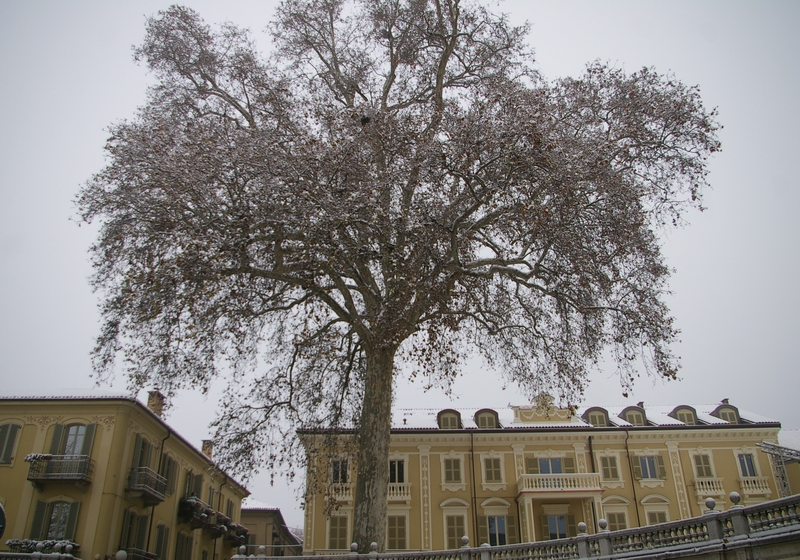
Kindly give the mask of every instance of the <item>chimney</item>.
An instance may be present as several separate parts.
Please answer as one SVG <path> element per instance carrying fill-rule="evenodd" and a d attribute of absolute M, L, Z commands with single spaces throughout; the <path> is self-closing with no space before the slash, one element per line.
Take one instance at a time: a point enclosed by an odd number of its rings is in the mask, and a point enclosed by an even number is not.
<path fill-rule="evenodd" d="M 162 418 L 164 406 L 165 406 L 165 397 L 159 390 L 155 389 L 156 390 L 149 391 L 148 394 L 147 406 L 157 417 Z"/>
<path fill-rule="evenodd" d="M 727 398 L 725 398 L 721 400 L 722 404 L 729 404 L 729 399 Z"/>
<path fill-rule="evenodd" d="M 212 459 L 214 442 L 211 440 L 202 440 L 202 453 L 206 455 L 210 459 Z"/>
<path fill-rule="evenodd" d="M 641 401 L 637 403 L 637 405 L 639 408 L 643 408 L 644 407 L 644 403 L 645 402 Z"/>

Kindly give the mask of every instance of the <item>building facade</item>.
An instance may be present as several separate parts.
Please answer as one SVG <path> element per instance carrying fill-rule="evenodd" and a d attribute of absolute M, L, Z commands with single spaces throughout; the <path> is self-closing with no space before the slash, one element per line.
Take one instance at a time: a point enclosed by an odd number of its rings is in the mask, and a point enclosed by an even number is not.
<path fill-rule="evenodd" d="M 484 543 L 496 545 L 538 541 L 574 536 L 578 522 L 586 522 L 589 532 L 596 532 L 598 519 L 606 518 L 610 530 L 638 527 L 702 515 L 706 498 L 715 498 L 718 510 L 729 507 L 729 492 L 740 492 L 743 506 L 781 497 L 768 456 L 755 446 L 763 442 L 777 442 L 780 423 L 739 409 L 726 401 L 713 405 L 590 407 L 576 411 L 554 408 L 547 397 L 535 404 L 500 409 L 395 410 L 390 447 L 387 534 L 386 550 L 433 550 L 458 548 L 464 535 L 472 545 Z M 311 555 L 347 551 L 351 542 L 355 464 L 346 444 L 354 435 L 343 432 L 336 434 L 301 434 L 309 457 L 309 481 L 306 499 L 304 553 Z"/>
<path fill-rule="evenodd" d="M 163 396 L 152 391 L 147 407 L 130 397 L 78 398 L 0 398 L 0 500 L 7 514 L 7 525 L 0 551 L 29 552 L 40 542 L 47 552 L 56 542 L 72 544 L 75 555 L 84 558 L 112 558 L 117 550 L 126 549 L 129 559 L 226 560 L 246 539 L 246 529 L 240 522 L 241 501 L 249 492 L 221 469 L 211 460 L 211 442 L 204 442 L 204 453 L 192 446 L 162 420 Z"/>
<path fill-rule="evenodd" d="M 267 556 L 298 556 L 302 554 L 302 542 L 294 532 L 288 528 L 281 513 L 280 509 L 264 504 L 248 498 L 242 506 L 241 518 L 242 522 L 248 529 L 246 555 L 257 555 L 263 552 Z"/>

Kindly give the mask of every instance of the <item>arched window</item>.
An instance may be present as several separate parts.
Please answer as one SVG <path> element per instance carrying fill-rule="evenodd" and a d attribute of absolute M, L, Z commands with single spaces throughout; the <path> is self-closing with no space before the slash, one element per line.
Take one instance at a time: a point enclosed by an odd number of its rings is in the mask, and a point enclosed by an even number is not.
<path fill-rule="evenodd" d="M 646 426 L 647 424 L 646 414 L 643 408 L 639 406 L 633 406 L 625 408 L 620 414 L 619 417 L 625 420 L 633 426 Z"/>
<path fill-rule="evenodd" d="M 90 456 L 96 425 L 94 424 L 85 424 L 76 423 L 67 425 L 59 424 L 55 425 L 49 453 L 55 455 L 78 456 Z"/>
<path fill-rule="evenodd" d="M 437 418 L 437 423 L 440 429 L 461 429 L 461 420 L 460 415 L 457 411 L 448 409 L 440 411 Z"/>
<path fill-rule="evenodd" d="M 711 415 L 733 424 L 741 423 L 741 418 L 738 411 L 738 408 L 732 405 L 728 404 L 727 399 L 725 399 L 722 405 L 718 406 L 715 410 L 711 412 Z"/>
<path fill-rule="evenodd" d="M 697 415 L 695 409 L 689 406 L 682 405 L 676 408 L 668 415 L 687 425 L 697 425 Z"/>
<path fill-rule="evenodd" d="M 608 414 L 605 409 L 598 407 L 591 407 L 585 412 L 582 417 L 585 421 L 595 427 L 605 427 L 609 426 Z"/>
<path fill-rule="evenodd" d="M 492 429 L 500 427 L 496 411 L 489 409 L 482 409 L 475 414 L 475 422 L 478 428 L 483 429 Z"/>

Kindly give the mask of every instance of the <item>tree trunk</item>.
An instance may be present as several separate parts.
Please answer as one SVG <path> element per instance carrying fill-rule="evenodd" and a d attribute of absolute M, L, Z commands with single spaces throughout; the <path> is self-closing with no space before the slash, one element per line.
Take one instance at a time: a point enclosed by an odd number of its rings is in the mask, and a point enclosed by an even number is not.
<path fill-rule="evenodd" d="M 389 473 L 389 442 L 391 422 L 393 364 L 396 348 L 375 350 L 367 353 L 367 363 L 364 398 L 359 433 L 353 538 L 358 545 L 358 553 L 369 553 L 370 543 L 375 542 L 378 546 L 378 551 L 384 551 L 386 536 L 387 496 Z"/>

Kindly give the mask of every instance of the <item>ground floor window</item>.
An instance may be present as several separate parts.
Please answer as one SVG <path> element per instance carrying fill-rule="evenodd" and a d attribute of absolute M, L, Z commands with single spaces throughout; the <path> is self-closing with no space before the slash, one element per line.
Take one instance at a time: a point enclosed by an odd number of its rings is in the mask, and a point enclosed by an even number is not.
<path fill-rule="evenodd" d="M 614 531 L 625 529 L 627 528 L 626 514 L 623 512 L 607 512 L 606 517 L 608 524 L 607 530 Z"/>
<path fill-rule="evenodd" d="M 668 522 L 667 511 L 647 511 L 647 520 L 649 525 L 664 523 Z"/>
<path fill-rule="evenodd" d="M 448 515 L 446 518 L 446 527 L 447 549 L 456 549 L 461 547 L 461 538 L 466 535 L 465 528 L 465 521 L 463 516 L 459 515 Z"/>
<path fill-rule="evenodd" d="M 348 549 L 347 534 L 347 516 L 331 516 L 329 519 L 329 549 Z"/>
<path fill-rule="evenodd" d="M 543 537 L 545 540 L 550 539 L 556 539 L 565 538 L 576 534 L 574 515 L 564 514 L 548 514 L 543 516 L 542 520 L 543 532 Z"/>
<path fill-rule="evenodd" d="M 407 548 L 406 539 L 406 516 L 394 516 L 390 515 L 388 518 L 388 529 L 387 531 L 388 549 L 393 550 L 403 550 Z"/>

